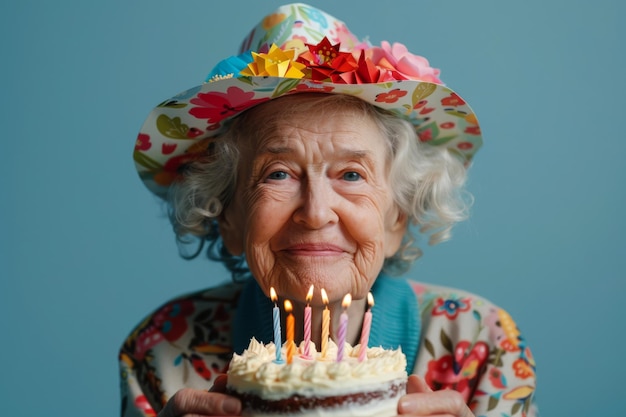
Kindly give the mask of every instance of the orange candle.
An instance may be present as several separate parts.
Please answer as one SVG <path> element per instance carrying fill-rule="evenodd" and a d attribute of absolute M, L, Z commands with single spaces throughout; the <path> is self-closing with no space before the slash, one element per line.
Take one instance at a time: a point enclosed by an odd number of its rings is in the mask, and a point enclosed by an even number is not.
<path fill-rule="evenodd" d="M 321 350 L 321 357 L 325 359 L 327 352 L 329 335 L 330 317 L 330 313 L 328 307 L 328 301 L 329 303 L 328 297 L 326 291 L 322 287 L 321 292 L 322 299 L 325 304 L 325 307 L 323 311 L 322 324 Z"/>
<path fill-rule="evenodd" d="M 292 313 L 292 305 L 289 300 L 285 300 L 284 304 L 285 310 L 288 315 L 286 321 L 286 333 L 287 361 L 288 365 L 292 363 L 295 350 L 295 344 L 294 340 L 295 330 L 295 321 L 294 317 Z"/>

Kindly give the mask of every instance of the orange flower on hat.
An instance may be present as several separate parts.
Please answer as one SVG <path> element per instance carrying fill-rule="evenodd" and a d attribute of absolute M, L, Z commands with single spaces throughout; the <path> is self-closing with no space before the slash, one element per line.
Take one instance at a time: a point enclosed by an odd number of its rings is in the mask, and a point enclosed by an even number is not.
<path fill-rule="evenodd" d="M 305 65 L 298 62 L 294 61 L 295 51 L 294 49 L 284 51 L 274 44 L 272 45 L 267 53 L 259 53 L 251 52 L 254 61 L 239 73 L 246 76 L 266 76 L 292 78 L 303 78 L 305 74 L 301 71 L 305 68 Z"/>
<path fill-rule="evenodd" d="M 285 20 L 286 16 L 284 13 L 275 13 L 265 17 L 262 23 L 263 29 L 268 30 L 272 28 L 280 23 Z"/>

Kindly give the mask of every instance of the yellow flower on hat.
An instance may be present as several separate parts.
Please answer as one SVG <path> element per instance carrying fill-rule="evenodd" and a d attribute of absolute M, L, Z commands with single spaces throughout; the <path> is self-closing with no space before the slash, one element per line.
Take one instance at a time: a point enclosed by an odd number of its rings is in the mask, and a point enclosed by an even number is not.
<path fill-rule="evenodd" d="M 274 44 L 267 53 L 258 53 L 252 52 L 253 61 L 244 69 L 239 74 L 246 76 L 267 76 L 291 78 L 303 78 L 305 74 L 301 70 L 306 67 L 304 64 L 294 61 L 295 51 L 294 49 L 284 51 Z"/>

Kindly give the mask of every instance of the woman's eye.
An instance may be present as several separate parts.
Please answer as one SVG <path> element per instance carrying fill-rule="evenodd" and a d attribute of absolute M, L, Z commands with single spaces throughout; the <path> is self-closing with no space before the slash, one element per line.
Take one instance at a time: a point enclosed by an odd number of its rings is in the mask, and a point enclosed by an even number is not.
<path fill-rule="evenodd" d="M 347 181 L 357 181 L 361 179 L 362 178 L 360 174 L 356 172 L 352 171 L 351 171 L 343 174 L 343 179 Z"/>
<path fill-rule="evenodd" d="M 268 179 L 273 180 L 282 180 L 288 178 L 288 174 L 286 172 L 282 171 L 276 171 L 269 174 Z"/>

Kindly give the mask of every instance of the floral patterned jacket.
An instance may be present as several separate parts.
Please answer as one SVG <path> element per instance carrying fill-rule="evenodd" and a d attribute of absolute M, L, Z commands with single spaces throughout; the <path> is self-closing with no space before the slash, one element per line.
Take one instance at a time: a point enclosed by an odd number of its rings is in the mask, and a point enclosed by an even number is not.
<path fill-rule="evenodd" d="M 409 373 L 421 374 L 434 390 L 453 389 L 461 393 L 476 416 L 538 416 L 533 397 L 535 386 L 535 365 L 531 352 L 512 319 L 506 312 L 483 298 L 463 291 L 380 275 L 372 290 L 376 300 L 369 345 L 396 348 L 400 344 L 407 357 Z M 120 354 L 122 417 L 153 417 L 174 393 L 185 386 L 208 390 L 217 375 L 226 371 L 233 351 L 241 352 L 252 334 L 263 342 L 265 332 L 271 342 L 271 328 L 270 305 L 253 281 L 247 284 L 227 284 L 174 299 L 166 303 L 151 314 L 132 331 L 121 347 Z M 257 314 L 266 310 L 269 314 Z"/>

